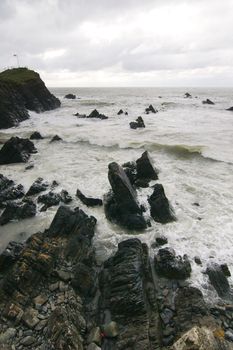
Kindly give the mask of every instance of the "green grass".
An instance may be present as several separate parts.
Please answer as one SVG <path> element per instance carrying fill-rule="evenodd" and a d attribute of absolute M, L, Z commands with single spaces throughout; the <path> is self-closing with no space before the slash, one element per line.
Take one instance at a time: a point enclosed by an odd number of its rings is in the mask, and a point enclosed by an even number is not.
<path fill-rule="evenodd" d="M 33 79 L 37 79 L 38 78 L 38 74 L 35 72 L 26 68 L 12 68 L 14 69 L 9 69 L 4 71 L 0 73 L 0 81 L 14 82 L 15 83 L 19 84 L 23 84 Z"/>

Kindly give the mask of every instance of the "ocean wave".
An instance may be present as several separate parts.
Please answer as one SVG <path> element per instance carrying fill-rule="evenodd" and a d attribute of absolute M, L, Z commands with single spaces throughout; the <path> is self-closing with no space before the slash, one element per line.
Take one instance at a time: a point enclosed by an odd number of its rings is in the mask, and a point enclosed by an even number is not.
<path fill-rule="evenodd" d="M 107 142 L 103 143 L 102 141 L 99 142 L 91 141 L 87 139 L 78 140 L 78 143 L 86 144 L 90 146 L 97 147 L 112 149 L 142 149 L 147 150 L 151 152 L 156 151 L 161 151 L 172 155 L 179 158 L 190 158 L 199 157 L 206 160 L 213 162 L 221 162 L 229 164 L 233 163 L 230 161 L 226 161 L 217 157 L 209 156 L 205 146 L 201 145 L 171 144 L 154 143 L 146 142 L 140 142 L 132 141 L 124 143 Z"/>
<path fill-rule="evenodd" d="M 80 100 L 79 103 L 84 106 L 97 106 L 101 107 L 108 106 L 112 106 L 116 103 L 112 102 L 108 102 L 96 100 Z"/>

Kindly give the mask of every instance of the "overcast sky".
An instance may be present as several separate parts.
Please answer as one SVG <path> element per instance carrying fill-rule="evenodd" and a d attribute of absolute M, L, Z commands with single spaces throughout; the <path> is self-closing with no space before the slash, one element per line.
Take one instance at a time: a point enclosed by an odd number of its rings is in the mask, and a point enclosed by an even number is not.
<path fill-rule="evenodd" d="M 29 67 L 38 71 L 48 86 L 233 86 L 233 0 L 0 0 L 0 69 L 16 65 L 16 59 L 12 54 L 18 54 L 20 65 Z"/>

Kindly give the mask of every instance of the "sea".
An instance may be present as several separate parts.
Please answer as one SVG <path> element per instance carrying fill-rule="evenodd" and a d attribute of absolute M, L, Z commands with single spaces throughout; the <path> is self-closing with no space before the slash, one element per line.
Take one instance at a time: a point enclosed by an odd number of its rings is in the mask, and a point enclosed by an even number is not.
<path fill-rule="evenodd" d="M 34 131 L 39 131 L 44 136 L 43 140 L 34 141 L 38 153 L 31 156 L 30 162 L 34 163 L 34 168 L 25 171 L 26 164 L 0 165 L 0 173 L 23 185 L 27 191 L 32 183 L 39 177 L 49 182 L 55 180 L 60 184 L 56 190 L 66 189 L 73 198 L 72 207 L 80 207 L 89 215 L 93 215 L 98 219 L 94 243 L 99 264 L 116 252 L 118 243 L 129 238 L 136 237 L 148 244 L 151 259 L 158 250 L 152 246 L 157 236 L 165 235 L 168 240 L 167 246 L 173 248 L 179 256 L 187 253 L 192 265 L 191 284 L 201 289 L 206 298 L 215 298 L 216 294 L 209 285 L 205 271 L 208 264 L 215 263 L 227 263 L 233 275 L 233 112 L 225 110 L 233 105 L 233 88 L 54 88 L 49 90 L 61 100 L 61 108 L 38 114 L 30 111 L 30 118 L 16 127 L 0 131 L 0 139 L 2 143 L 14 135 L 25 138 L 29 137 Z M 151 220 L 152 225 L 143 232 L 128 231 L 110 222 L 106 219 L 103 207 L 88 208 L 74 196 L 78 187 L 88 197 L 102 198 L 110 189 L 108 178 L 108 164 L 113 161 L 121 164 L 138 159 L 145 150 L 148 151 L 155 167 L 159 169 L 159 180 L 150 183 L 162 183 L 178 221 L 164 225 Z M 45 212 L 38 212 L 35 218 L 10 223 L 0 227 L 0 252 L 11 240 L 24 241 L 32 234 L 48 228 L 58 208 L 52 207 Z M 138 189 L 138 200 L 147 207 L 146 214 L 149 218 L 148 197 L 153 191 L 152 187 Z M 78 118 L 75 113 L 88 114 L 95 108 L 110 118 L 106 120 Z M 138 117 L 142 115 L 146 128 L 136 130 L 130 129 L 129 123 Z M 151 104 L 159 111 L 155 114 L 146 114 L 145 109 Z M 64 141 L 50 143 L 51 138 L 57 133 Z M 63 98 L 67 93 L 73 93 L 78 97 L 73 100 Z M 201 260 L 203 265 L 197 265 L 193 260 L 197 255 Z M 208 98 L 213 101 L 214 105 L 202 104 Z M 191 94 L 193 98 L 184 98 L 186 91 Z M 129 114 L 116 115 L 120 109 Z M 233 278 L 229 277 L 229 281 L 233 286 Z"/>

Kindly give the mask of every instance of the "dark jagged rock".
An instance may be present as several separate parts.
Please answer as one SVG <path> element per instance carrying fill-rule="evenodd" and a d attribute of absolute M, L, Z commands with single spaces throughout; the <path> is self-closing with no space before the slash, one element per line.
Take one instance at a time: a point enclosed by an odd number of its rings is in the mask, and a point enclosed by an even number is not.
<path fill-rule="evenodd" d="M 226 277 L 230 277 L 231 275 L 231 273 L 227 264 L 225 263 L 223 264 L 220 265 L 220 266 L 223 272 Z"/>
<path fill-rule="evenodd" d="M 156 248 L 164 245 L 168 243 L 168 239 L 164 236 L 159 236 L 158 238 L 157 236 L 155 241 L 151 246 L 152 248 Z"/>
<path fill-rule="evenodd" d="M 60 194 L 61 198 L 61 201 L 65 204 L 67 204 L 71 202 L 72 201 L 72 197 L 69 195 L 68 191 L 64 190 L 62 190 Z"/>
<path fill-rule="evenodd" d="M 10 139 L 5 143 L 0 151 L 0 165 L 3 164 L 7 164 L 23 162 L 27 162 L 29 158 L 31 153 L 36 153 L 37 151 L 33 143 L 28 139 L 24 139 L 17 137 L 13 137 Z"/>
<path fill-rule="evenodd" d="M 82 202 L 84 204 L 89 207 L 101 206 L 103 205 L 103 201 L 101 199 L 95 198 L 87 197 L 78 189 L 77 188 L 76 195 Z"/>
<path fill-rule="evenodd" d="M 192 95 L 190 93 L 186 92 L 184 95 L 185 98 L 192 98 Z"/>
<path fill-rule="evenodd" d="M 154 190 L 152 194 L 148 199 L 151 209 L 150 208 L 151 215 L 155 221 L 162 223 L 167 223 L 176 220 L 175 216 L 169 204 L 169 202 L 164 192 L 164 188 L 161 184 L 157 184 L 154 186 Z"/>
<path fill-rule="evenodd" d="M 37 140 L 44 139 L 44 137 L 42 137 L 42 136 L 39 132 L 35 131 L 32 135 L 31 133 L 30 139 L 33 140 Z"/>
<path fill-rule="evenodd" d="M 38 198 L 38 203 L 41 203 L 45 205 L 41 208 L 41 211 L 46 211 L 49 207 L 54 206 L 59 204 L 61 200 L 61 198 L 60 194 L 59 194 L 51 191 L 46 194 L 42 195 L 41 194 Z"/>
<path fill-rule="evenodd" d="M 208 98 L 205 100 L 201 102 L 204 104 L 215 105 L 215 103 L 209 99 Z"/>
<path fill-rule="evenodd" d="M 113 192 L 110 192 L 105 198 L 105 210 L 106 216 L 109 220 L 117 223 L 129 229 L 141 230 L 146 228 L 146 221 L 142 215 L 142 211 L 138 203 L 137 198 L 136 192 L 133 188 L 129 180 L 122 167 L 114 162 L 109 164 L 109 169 L 108 176 Z"/>
<path fill-rule="evenodd" d="M 130 122 L 129 124 L 131 129 L 144 128 L 145 128 L 145 125 L 143 120 L 142 117 L 139 116 L 136 120 L 135 122 Z"/>
<path fill-rule="evenodd" d="M 8 187 L 2 191 L 0 191 L 0 207 L 5 206 L 4 203 L 6 204 L 9 200 L 10 201 L 22 198 L 23 197 L 25 193 L 24 191 L 24 187 L 20 184 L 15 186 L 10 186 Z"/>
<path fill-rule="evenodd" d="M 117 114 L 118 115 L 120 115 L 124 113 L 122 109 L 120 109 Z"/>
<path fill-rule="evenodd" d="M 36 205 L 30 200 L 26 200 L 28 201 L 14 203 L 16 202 L 8 202 L 6 205 L 5 209 L 2 214 L 0 218 L 0 225 L 4 225 L 13 220 L 21 220 L 23 219 L 32 217 L 36 215 Z"/>
<path fill-rule="evenodd" d="M 47 190 L 47 189 L 49 185 L 48 183 L 44 182 L 43 178 L 38 177 L 35 181 L 31 186 L 26 194 L 26 196 L 31 196 L 39 193 L 43 191 Z"/>
<path fill-rule="evenodd" d="M 178 289 L 175 298 L 175 304 L 176 314 L 174 319 L 178 333 L 182 334 L 184 332 L 188 330 L 193 326 L 202 324 L 211 325 L 211 321 L 213 324 L 213 319 L 208 318 L 209 312 L 201 291 L 194 287 L 189 286 L 182 288 Z"/>
<path fill-rule="evenodd" d="M 39 74 L 26 68 L 13 68 L 0 73 L 0 128 L 8 128 L 17 125 L 22 121 L 29 118 L 28 109 L 37 112 L 41 112 L 54 109 L 60 106 L 60 101 L 53 95 L 49 92 L 44 83 L 40 78 Z"/>
<path fill-rule="evenodd" d="M 137 178 L 140 179 L 153 180 L 157 180 L 158 178 L 158 170 L 153 167 L 151 160 L 147 151 L 145 151 L 140 158 L 136 160 L 136 162 Z"/>
<path fill-rule="evenodd" d="M 150 112 L 153 113 L 157 113 L 158 111 L 159 110 L 155 110 L 155 108 L 151 105 L 149 105 L 149 107 L 145 109 L 146 114 L 149 114 Z"/>
<path fill-rule="evenodd" d="M 5 190 L 11 186 L 14 185 L 14 181 L 9 179 L 3 175 L 1 173 L 0 176 L 0 191 L 1 193 L 4 189 Z"/>
<path fill-rule="evenodd" d="M 220 265 L 216 264 L 212 264 L 208 266 L 206 272 L 209 278 L 210 282 L 215 289 L 217 293 L 220 297 L 225 297 L 228 295 L 230 288 L 229 283 Z"/>
<path fill-rule="evenodd" d="M 182 259 L 180 256 L 176 256 L 174 250 L 169 248 L 162 248 L 164 249 L 159 249 L 159 253 L 155 256 L 154 260 L 155 264 L 155 268 L 158 274 L 165 277 L 172 279 L 185 279 L 189 277 L 190 277 L 191 271 L 191 265 L 186 255 Z"/>
<path fill-rule="evenodd" d="M 134 185 L 137 178 L 136 162 L 128 162 L 122 165 L 122 166 L 127 176 L 130 181 L 131 184 Z"/>
<path fill-rule="evenodd" d="M 228 111 L 233 111 L 233 107 L 229 107 L 231 108 L 225 109 Z"/>
<path fill-rule="evenodd" d="M 108 117 L 103 114 L 99 113 L 96 109 L 92 111 L 89 115 L 84 115 L 86 114 L 81 115 L 78 113 L 75 115 L 78 116 L 80 118 L 92 118 L 96 119 L 95 118 L 103 120 L 108 119 Z"/>
<path fill-rule="evenodd" d="M 80 294 L 82 296 L 88 297 L 92 297 L 95 295 L 97 288 L 97 282 L 96 284 L 97 278 L 97 274 L 95 270 L 94 271 L 92 267 L 90 267 L 83 263 L 78 263 L 74 268 L 74 277 L 72 280 L 72 285 L 76 291 L 77 290 Z"/>
<path fill-rule="evenodd" d="M 72 200 L 72 198 L 66 190 L 62 190 L 61 193 L 56 193 L 51 191 L 46 194 L 38 196 L 38 203 L 41 203 L 45 205 L 41 208 L 41 211 L 46 211 L 49 207 L 57 205 L 61 202 L 65 203 L 66 204 L 70 203 Z"/>
<path fill-rule="evenodd" d="M 112 320 L 116 321 L 120 326 L 118 331 L 118 335 L 114 349 L 118 350 L 129 349 L 139 350 L 142 349 L 160 349 L 159 345 L 160 341 L 159 320 L 150 267 L 147 246 L 143 244 L 137 239 L 131 239 L 121 242 L 118 246 L 118 250 L 115 255 L 104 263 L 104 269 L 101 281 L 101 289 L 103 298 L 101 307 L 107 310 L 110 309 Z"/>
<path fill-rule="evenodd" d="M 14 263 L 17 261 L 24 246 L 24 244 L 18 242 L 12 241 L 11 240 L 7 246 L 4 251 L 0 254 L 0 272 L 1 272 L 7 269 Z"/>
<path fill-rule="evenodd" d="M 53 136 L 53 137 L 50 141 L 50 143 L 58 141 L 62 141 L 62 138 L 60 136 L 57 135 Z"/>
<path fill-rule="evenodd" d="M 65 95 L 65 97 L 63 98 L 70 99 L 76 99 L 76 95 L 70 93 L 70 94 Z"/>

